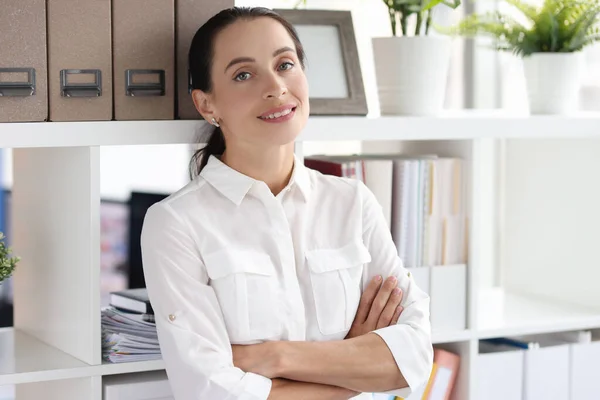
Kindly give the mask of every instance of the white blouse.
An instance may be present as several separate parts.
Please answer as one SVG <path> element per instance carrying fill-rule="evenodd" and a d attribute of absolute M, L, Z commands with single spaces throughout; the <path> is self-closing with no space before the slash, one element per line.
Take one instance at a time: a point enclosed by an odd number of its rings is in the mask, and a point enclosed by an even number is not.
<path fill-rule="evenodd" d="M 267 399 L 271 388 L 271 379 L 243 371 L 233 365 L 231 344 L 251 344 L 269 340 L 318 341 L 344 339 L 351 326 L 363 291 L 374 276 L 396 276 L 403 293 L 403 311 L 397 324 L 375 331 L 387 344 L 409 387 L 387 392 L 404 398 L 428 380 L 433 358 L 429 316 L 429 297 L 415 283 L 399 258 L 380 206 L 371 191 L 359 180 L 324 175 L 308 168 L 295 156 L 292 179 L 282 192 L 275 197 L 266 184 L 237 172 L 212 155 L 200 175 L 178 191 L 150 208 L 146 214 L 141 237 L 141 245 L 145 278 L 149 296 L 154 309 L 161 350 L 174 396 L 177 400 L 232 399 L 254 400 Z M 355 399 L 370 399 L 371 394 L 362 394 Z"/>

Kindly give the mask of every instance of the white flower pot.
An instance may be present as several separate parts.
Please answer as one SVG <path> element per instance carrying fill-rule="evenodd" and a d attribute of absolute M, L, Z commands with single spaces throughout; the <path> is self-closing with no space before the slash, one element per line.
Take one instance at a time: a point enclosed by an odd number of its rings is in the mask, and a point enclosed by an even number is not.
<path fill-rule="evenodd" d="M 427 116 L 439 114 L 443 109 L 445 97 L 451 49 L 451 41 L 450 37 L 425 35 L 410 37 L 380 37 L 372 38 L 373 52 L 381 115 L 412 115 Z"/>
<path fill-rule="evenodd" d="M 568 114 L 578 110 L 578 98 L 581 81 L 582 69 L 584 60 L 582 51 L 575 53 L 535 53 L 530 56 L 524 57 L 523 62 L 530 112 L 532 114 Z"/>

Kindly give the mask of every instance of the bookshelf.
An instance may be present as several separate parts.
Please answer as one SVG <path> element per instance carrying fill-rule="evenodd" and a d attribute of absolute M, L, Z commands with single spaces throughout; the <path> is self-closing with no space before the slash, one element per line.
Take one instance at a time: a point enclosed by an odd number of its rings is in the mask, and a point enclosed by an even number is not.
<path fill-rule="evenodd" d="M 303 143 L 356 141 L 388 153 L 433 153 L 462 157 L 468 161 L 468 202 L 470 222 L 469 262 L 467 268 L 467 327 L 463 331 L 433 331 L 434 344 L 461 354 L 462 363 L 456 394 L 456 400 L 474 400 L 479 340 L 492 337 L 600 328 L 600 294 L 590 290 L 600 278 L 600 272 L 593 260 L 594 250 L 585 240 L 565 264 L 570 248 L 559 247 L 560 236 L 540 235 L 550 229 L 544 218 L 554 214 L 572 230 L 580 226 L 580 235 L 591 236 L 600 220 L 600 211 L 592 209 L 578 214 L 558 212 L 571 204 L 579 205 L 582 198 L 595 201 L 600 193 L 598 185 L 589 182 L 595 171 L 584 162 L 600 149 L 600 113 L 583 113 L 568 117 L 515 115 L 494 111 L 447 112 L 436 118 L 414 117 L 311 117 L 297 144 L 301 155 Z M 101 359 L 99 256 L 100 146 L 183 144 L 196 142 L 204 121 L 137 121 L 0 123 L 0 146 L 13 149 L 13 248 L 24 258 L 14 276 L 15 328 L 0 330 L 0 385 L 16 385 L 16 400 L 76 398 L 83 400 L 100 400 L 103 376 L 159 370 L 165 368 L 162 361 L 115 364 L 106 364 Z M 504 159 L 510 162 L 502 172 L 500 182 L 501 201 L 490 206 L 490 162 L 485 148 L 490 141 L 498 142 Z M 498 252 L 502 273 L 498 287 L 492 289 L 482 282 L 482 276 L 494 259 L 488 253 L 489 247 Z M 556 190 L 556 183 L 543 173 L 550 170 L 564 182 L 569 171 L 575 173 L 576 179 L 567 185 L 569 192 Z M 502 215 L 498 241 L 490 232 L 490 224 L 497 214 Z M 568 169 L 559 176 L 555 163 Z M 542 239 L 551 241 L 551 247 L 543 246 Z M 545 256 L 551 250 L 556 262 Z"/>

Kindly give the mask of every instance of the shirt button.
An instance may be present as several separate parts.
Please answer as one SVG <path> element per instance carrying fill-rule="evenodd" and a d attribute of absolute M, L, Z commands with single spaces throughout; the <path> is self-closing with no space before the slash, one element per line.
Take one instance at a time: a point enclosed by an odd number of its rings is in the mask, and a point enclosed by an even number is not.
<path fill-rule="evenodd" d="M 177 317 L 173 314 L 170 314 L 168 317 L 170 321 L 174 321 L 176 318 Z"/>

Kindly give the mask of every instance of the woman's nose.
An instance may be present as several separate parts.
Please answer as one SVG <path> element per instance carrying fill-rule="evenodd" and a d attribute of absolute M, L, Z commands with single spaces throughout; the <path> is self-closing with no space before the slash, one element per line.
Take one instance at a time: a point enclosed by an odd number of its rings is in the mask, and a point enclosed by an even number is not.
<path fill-rule="evenodd" d="M 287 88 L 280 79 L 276 78 L 271 78 L 265 91 L 264 96 L 265 99 L 272 98 L 279 98 L 287 93 Z"/>

